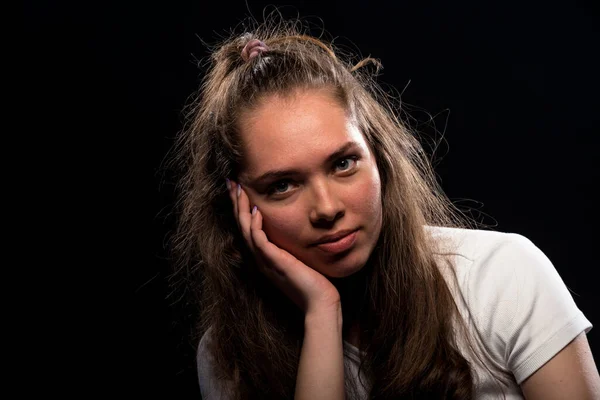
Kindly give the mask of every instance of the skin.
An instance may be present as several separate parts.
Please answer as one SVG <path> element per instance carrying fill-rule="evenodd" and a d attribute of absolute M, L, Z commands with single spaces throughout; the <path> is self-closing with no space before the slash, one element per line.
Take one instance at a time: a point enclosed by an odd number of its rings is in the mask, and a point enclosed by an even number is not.
<path fill-rule="evenodd" d="M 302 263 L 326 277 L 342 278 L 355 273 L 363 268 L 375 246 L 381 230 L 382 212 L 380 176 L 373 156 L 363 136 L 346 112 L 328 92 L 323 90 L 300 90 L 286 98 L 274 95 L 262 99 L 258 106 L 243 116 L 239 128 L 244 151 L 244 160 L 239 179 L 241 185 L 239 201 L 236 193 L 232 198 L 241 205 L 235 212 L 252 224 L 251 208 L 256 204 L 260 221 L 260 229 L 269 243 L 286 252 Z M 345 229 L 357 229 L 355 244 L 350 250 L 341 254 L 328 253 L 313 245 L 323 235 L 334 233 Z M 298 170 L 294 175 L 258 183 L 256 179 L 269 170 Z M 332 161 L 327 157 L 349 142 L 355 142 L 354 146 Z M 232 180 L 232 190 L 237 191 L 236 182 Z M 246 234 L 251 240 L 251 232 Z M 276 264 L 272 260 L 266 264 Z"/>
<path fill-rule="evenodd" d="M 585 333 L 581 334 L 521 384 L 521 388 L 527 400 L 552 400 L 567 399 L 600 400 L 600 377 L 591 352 Z"/>
<path fill-rule="evenodd" d="M 341 307 L 339 293 L 327 277 L 347 277 L 363 268 L 374 248 L 381 229 L 381 184 L 375 161 L 362 135 L 336 101 L 325 91 L 299 91 L 288 98 L 273 96 L 266 98 L 242 120 L 240 129 L 245 153 L 244 167 L 240 175 L 240 189 L 237 182 L 231 181 L 229 190 L 238 224 L 263 273 L 298 305 L 309 316 L 335 315 L 341 325 Z M 600 399 L 600 379 L 586 336 L 582 333 L 536 372 L 520 385 L 527 400 L 550 399 Z M 323 252 L 310 245 L 322 235 L 353 228 L 359 228 L 355 245 L 349 252 L 337 257 Z M 283 194 L 267 194 L 265 186 L 253 184 L 253 180 L 264 172 L 276 169 L 296 169 L 300 172 L 292 177 L 288 184 L 280 183 L 275 187 Z M 358 147 L 332 163 L 327 162 L 327 156 L 349 141 L 357 141 Z M 358 163 L 343 159 L 347 155 L 359 155 Z M 258 209 L 252 212 L 254 204 Z"/>

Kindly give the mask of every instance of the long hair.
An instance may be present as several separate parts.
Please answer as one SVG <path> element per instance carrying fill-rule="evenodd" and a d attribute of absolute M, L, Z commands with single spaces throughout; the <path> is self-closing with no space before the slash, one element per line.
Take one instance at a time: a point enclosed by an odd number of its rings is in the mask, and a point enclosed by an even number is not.
<path fill-rule="evenodd" d="M 225 177 L 236 177 L 240 170 L 242 151 L 238 128 L 240 115 L 258 104 L 259 100 L 271 94 L 288 94 L 297 89 L 327 89 L 351 115 L 373 152 L 381 178 L 383 213 L 381 234 L 366 266 L 354 276 L 339 281 L 344 317 L 360 320 L 360 347 L 365 353 L 360 367 L 371 382 L 370 399 L 419 399 L 432 398 L 469 399 L 473 397 L 475 380 L 471 363 L 459 350 L 456 337 L 468 335 L 454 298 L 435 258 L 437 245 L 427 233 L 426 226 L 473 228 L 475 224 L 454 207 L 437 184 L 430 162 L 417 137 L 400 118 L 393 102 L 374 78 L 380 65 L 376 59 L 367 58 L 353 63 L 329 42 L 306 34 L 301 22 L 268 18 L 261 24 L 251 21 L 253 33 L 234 34 L 213 47 L 200 89 L 190 102 L 186 111 L 186 123 L 174 148 L 173 164 L 180 172 L 177 209 L 178 221 L 171 243 L 178 260 L 172 282 L 184 290 L 198 312 L 194 343 L 210 328 L 210 351 L 216 376 L 231 383 L 231 399 L 293 399 L 303 336 L 304 318 L 302 311 L 259 272 L 236 224 L 225 185 Z M 269 51 L 246 62 L 239 56 L 245 44 L 255 37 L 269 46 Z"/>

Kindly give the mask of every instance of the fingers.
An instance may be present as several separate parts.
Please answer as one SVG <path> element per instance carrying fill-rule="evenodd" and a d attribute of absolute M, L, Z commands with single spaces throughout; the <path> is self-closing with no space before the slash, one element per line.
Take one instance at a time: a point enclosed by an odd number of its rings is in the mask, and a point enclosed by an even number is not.
<path fill-rule="evenodd" d="M 281 251 L 272 243 L 268 239 L 265 233 L 262 229 L 262 213 L 256 208 L 252 214 L 251 229 L 251 237 L 255 250 L 255 254 L 259 257 L 263 264 L 265 266 L 270 270 L 279 274 L 279 276 L 284 277 L 285 273 L 281 269 L 280 265 L 285 265 L 285 262 L 290 262 L 290 260 L 282 260 Z"/>
<path fill-rule="evenodd" d="M 237 200 L 237 193 L 236 195 L 237 187 L 237 183 L 232 180 L 228 182 L 228 187 L 229 195 L 233 205 L 233 214 L 239 227 L 239 222 L 237 218 L 238 213 Z"/>
<path fill-rule="evenodd" d="M 254 253 L 254 245 L 253 245 L 250 233 L 251 218 L 250 201 L 248 197 L 243 188 L 239 185 L 236 193 L 237 213 L 239 223 L 242 234 L 249 246 Z"/>
<path fill-rule="evenodd" d="M 262 214 L 253 206 L 254 212 L 250 209 L 250 200 L 243 188 L 234 181 L 230 181 L 229 193 L 234 207 L 234 214 L 239 228 L 245 240 L 256 259 L 258 266 L 265 272 L 277 272 L 280 276 L 284 276 L 283 272 L 278 268 L 273 268 L 279 260 L 280 256 L 277 247 L 269 241 L 265 233 L 262 229 Z"/>
<path fill-rule="evenodd" d="M 252 213 L 251 230 L 251 237 L 254 245 L 257 250 L 264 251 L 266 243 L 268 242 L 266 235 L 262 230 L 262 215 L 259 210 L 255 208 Z"/>
<path fill-rule="evenodd" d="M 269 263 L 265 259 L 259 246 L 256 242 L 257 234 L 259 237 L 261 232 L 266 240 L 266 236 L 262 230 L 262 217 L 258 211 L 256 206 L 254 206 L 251 212 L 250 237 L 250 241 L 252 244 L 257 261 L 260 268 L 264 268 L 266 272 L 272 269 Z M 259 245 L 264 247 L 264 244 Z"/>
<path fill-rule="evenodd" d="M 247 195 L 242 187 L 234 181 L 230 181 L 229 194 L 234 207 L 234 215 L 241 233 L 252 252 L 255 253 L 254 246 L 252 242 L 250 231 L 251 218 L 250 201 Z"/>

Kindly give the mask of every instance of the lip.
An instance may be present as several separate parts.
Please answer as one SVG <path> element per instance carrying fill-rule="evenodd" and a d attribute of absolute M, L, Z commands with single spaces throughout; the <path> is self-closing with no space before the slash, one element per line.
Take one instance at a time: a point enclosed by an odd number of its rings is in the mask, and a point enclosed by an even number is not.
<path fill-rule="evenodd" d="M 357 230 L 358 229 L 345 229 L 347 230 L 342 230 L 337 232 L 333 234 L 327 235 L 322 236 L 321 238 L 313 243 L 313 245 L 318 245 L 323 243 L 334 242 L 339 240 L 340 239 Z"/>
<path fill-rule="evenodd" d="M 316 247 L 326 252 L 331 253 L 339 253 L 347 250 L 351 248 L 355 243 L 358 230 L 348 231 L 344 236 L 340 237 L 340 233 L 335 236 L 339 239 L 338 240 L 322 243 L 316 244 Z"/>

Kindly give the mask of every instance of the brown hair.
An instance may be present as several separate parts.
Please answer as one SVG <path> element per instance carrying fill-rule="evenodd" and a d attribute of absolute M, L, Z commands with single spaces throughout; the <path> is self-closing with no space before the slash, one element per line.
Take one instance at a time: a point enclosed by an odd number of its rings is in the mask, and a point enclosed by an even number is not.
<path fill-rule="evenodd" d="M 252 34 L 233 35 L 214 47 L 200 90 L 188 106 L 186 124 L 175 147 L 174 164 L 181 168 L 178 203 L 178 227 L 172 238 L 173 249 L 179 258 L 173 281 L 187 292 L 198 311 L 195 342 L 210 328 L 210 350 L 216 375 L 221 379 L 231 381 L 232 399 L 289 399 L 293 397 L 304 328 L 302 312 L 258 271 L 235 222 L 225 185 L 225 177 L 236 177 L 240 169 L 242 151 L 237 128 L 241 113 L 253 107 L 268 95 L 292 93 L 295 89 L 326 88 L 353 117 L 372 150 L 381 176 L 383 211 L 381 235 L 368 263 L 360 272 L 339 282 L 345 321 L 359 320 L 361 350 L 366 351 L 361 366 L 372 385 L 370 399 L 473 398 L 475 377 L 470 364 L 457 347 L 457 335 L 468 336 L 451 291 L 435 260 L 437 247 L 423 226 L 437 226 L 473 228 L 476 224 L 455 208 L 438 186 L 429 160 L 418 139 L 401 120 L 391 99 L 374 80 L 380 62 L 370 58 L 353 63 L 323 40 L 305 34 L 301 23 L 268 17 L 265 23 L 255 25 Z M 239 56 L 247 42 L 259 38 L 270 49 L 246 62 Z M 375 65 L 375 73 L 364 66 Z"/>

